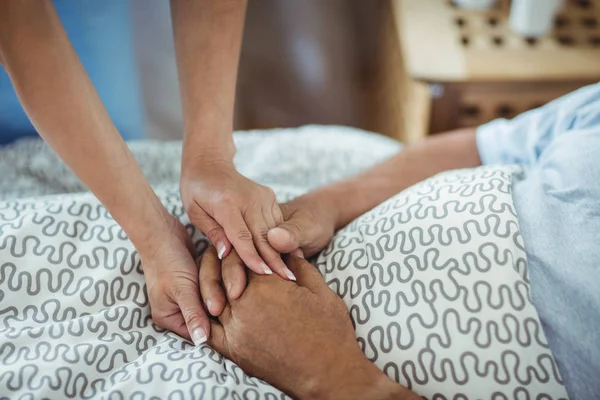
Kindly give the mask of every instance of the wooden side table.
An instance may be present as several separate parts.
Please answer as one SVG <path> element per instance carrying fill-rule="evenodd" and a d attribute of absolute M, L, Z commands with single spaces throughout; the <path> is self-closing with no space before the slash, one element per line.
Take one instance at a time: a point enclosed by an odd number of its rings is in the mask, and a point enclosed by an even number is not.
<path fill-rule="evenodd" d="M 508 22 L 510 0 L 498 0 L 496 8 L 483 12 L 458 9 L 448 0 L 392 0 L 396 34 L 399 42 L 402 66 L 401 91 L 403 131 L 400 139 L 411 142 L 433 133 L 470 126 L 475 126 L 498 117 L 510 118 L 526 110 L 534 108 L 584 85 L 600 81 L 600 0 L 568 0 L 556 19 L 554 32 L 543 38 L 525 38 L 511 31 Z"/>

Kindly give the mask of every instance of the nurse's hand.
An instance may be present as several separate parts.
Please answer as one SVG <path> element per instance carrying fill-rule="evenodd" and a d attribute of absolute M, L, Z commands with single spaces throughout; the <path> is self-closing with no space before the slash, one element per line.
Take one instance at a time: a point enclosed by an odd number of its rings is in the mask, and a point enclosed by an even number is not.
<path fill-rule="evenodd" d="M 271 245 L 281 253 L 291 253 L 301 257 L 314 255 L 324 248 L 331 240 L 335 231 L 338 205 L 326 191 L 315 191 L 280 205 L 285 221 L 268 232 L 268 239 Z M 238 257 L 229 256 L 229 268 L 221 270 L 221 263 L 203 262 L 200 271 L 200 290 L 207 309 L 212 316 L 220 316 L 226 304 L 226 298 L 237 300 L 247 287 L 247 277 L 243 261 Z"/>
<path fill-rule="evenodd" d="M 249 268 L 257 274 L 270 274 L 274 271 L 284 279 L 295 280 L 294 276 L 284 264 L 278 251 L 274 250 L 267 240 L 268 231 L 283 222 L 283 217 L 273 192 L 270 188 L 257 184 L 240 174 L 230 160 L 208 160 L 203 157 L 193 162 L 183 162 L 180 186 L 183 205 L 192 223 L 204 233 L 215 247 L 221 260 L 231 251 L 233 246 L 245 264 Z"/>
<path fill-rule="evenodd" d="M 195 261 L 196 254 L 188 233 L 179 220 L 169 214 L 166 229 L 160 232 L 147 241 L 144 248 L 139 247 L 139 252 L 142 262 L 153 322 L 159 326 L 173 331 L 183 337 L 190 339 L 197 345 L 206 341 L 210 333 L 210 323 L 200 301 L 198 275 L 198 267 Z"/>

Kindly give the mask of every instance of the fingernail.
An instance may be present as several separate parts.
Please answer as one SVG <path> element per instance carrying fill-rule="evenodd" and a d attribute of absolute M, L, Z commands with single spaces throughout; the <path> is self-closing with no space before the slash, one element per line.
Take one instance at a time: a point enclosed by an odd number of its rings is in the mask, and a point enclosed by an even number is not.
<path fill-rule="evenodd" d="M 269 275 L 271 275 L 273 273 L 271 269 L 263 262 L 260 266 L 264 273 L 264 274 Z"/>
<path fill-rule="evenodd" d="M 217 244 L 218 258 L 222 260 L 226 250 L 226 246 L 221 242 Z"/>
<path fill-rule="evenodd" d="M 209 312 L 212 314 L 212 301 L 210 299 L 206 299 L 205 302 L 205 304 Z"/>
<path fill-rule="evenodd" d="M 206 342 L 207 338 L 206 333 L 204 329 L 200 327 L 201 328 L 196 328 L 192 333 L 192 340 L 196 346 L 198 346 Z"/>
<path fill-rule="evenodd" d="M 296 257 L 303 259 L 305 259 L 303 252 L 301 249 L 297 249 L 291 254 L 294 255 Z"/>
<path fill-rule="evenodd" d="M 229 281 L 229 282 L 226 283 L 226 289 L 227 293 L 231 298 L 232 294 L 233 283 Z"/>
<path fill-rule="evenodd" d="M 285 274 L 288 278 L 289 279 L 293 281 L 296 281 L 296 278 L 294 274 L 286 267 L 284 269 Z"/>

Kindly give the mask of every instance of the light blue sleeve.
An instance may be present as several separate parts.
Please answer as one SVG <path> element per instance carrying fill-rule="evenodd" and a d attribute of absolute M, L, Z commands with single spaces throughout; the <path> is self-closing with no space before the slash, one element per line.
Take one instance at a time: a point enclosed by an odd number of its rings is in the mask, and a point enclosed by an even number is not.
<path fill-rule="evenodd" d="M 478 150 L 483 164 L 509 164 L 534 165 L 542 153 L 556 137 L 577 129 L 584 129 L 588 127 L 600 125 L 600 83 L 587 86 L 553 101 L 544 106 L 524 113 L 511 120 L 503 119 L 498 119 L 478 127 L 476 137 Z"/>
<path fill-rule="evenodd" d="M 515 174 L 512 179 L 514 203 L 526 252 L 532 299 L 536 307 L 550 346 L 571 399 L 587 399 L 598 398 L 600 383 L 597 376 L 600 369 L 600 295 L 598 288 L 600 281 L 600 247 L 597 242 L 600 229 L 600 128 L 600 83 L 583 88 L 511 120 L 496 120 L 477 128 L 477 145 L 483 164 L 519 164 L 525 166 L 523 173 Z"/>
<path fill-rule="evenodd" d="M 53 4 L 75 50 L 113 122 L 125 139 L 137 139 L 145 137 L 146 130 L 141 88 L 132 35 L 131 2 L 120 0 L 86 1 L 74 0 L 53 0 Z M 0 65 L 0 146 L 24 136 L 37 136 L 36 131 L 22 107 L 7 73 Z"/>

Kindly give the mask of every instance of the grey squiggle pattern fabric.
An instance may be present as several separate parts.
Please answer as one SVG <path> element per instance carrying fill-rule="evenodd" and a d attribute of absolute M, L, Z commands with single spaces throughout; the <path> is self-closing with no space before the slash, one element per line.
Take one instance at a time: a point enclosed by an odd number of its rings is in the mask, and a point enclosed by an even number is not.
<path fill-rule="evenodd" d="M 368 358 L 393 379 L 430 399 L 558 399 L 567 397 L 560 375 L 549 348 L 536 310 L 531 301 L 526 258 L 511 195 L 510 176 L 518 167 L 482 167 L 477 169 L 446 172 L 420 183 L 393 197 L 359 218 L 337 234 L 327 249 L 318 257 L 318 266 L 329 286 L 344 299 L 354 323 L 359 344 Z"/>
<path fill-rule="evenodd" d="M 317 261 L 331 287 L 346 300 L 357 329 L 358 340 L 368 357 L 393 378 L 431 398 L 561 398 L 566 396 L 529 295 L 525 258 L 510 197 L 510 169 L 485 169 L 455 172 L 428 180 L 398 195 L 358 219 L 338 235 Z M 82 186 L 40 141 L 25 141 L 0 150 L 0 315 L 0 398 L 20 399 L 55 398 L 150 399 L 283 399 L 289 397 L 260 380 L 245 375 L 238 367 L 206 346 L 198 347 L 151 324 L 140 259 L 122 231 L 93 196 Z M 331 127 L 308 127 L 300 129 L 236 135 L 238 168 L 249 177 L 274 188 L 281 202 L 318 186 L 355 173 L 396 152 L 400 146 L 388 139 L 347 128 Z M 207 246 L 206 238 L 188 223 L 177 190 L 181 143 L 143 142 L 129 145 L 168 210 L 185 222 L 199 251 Z"/>

